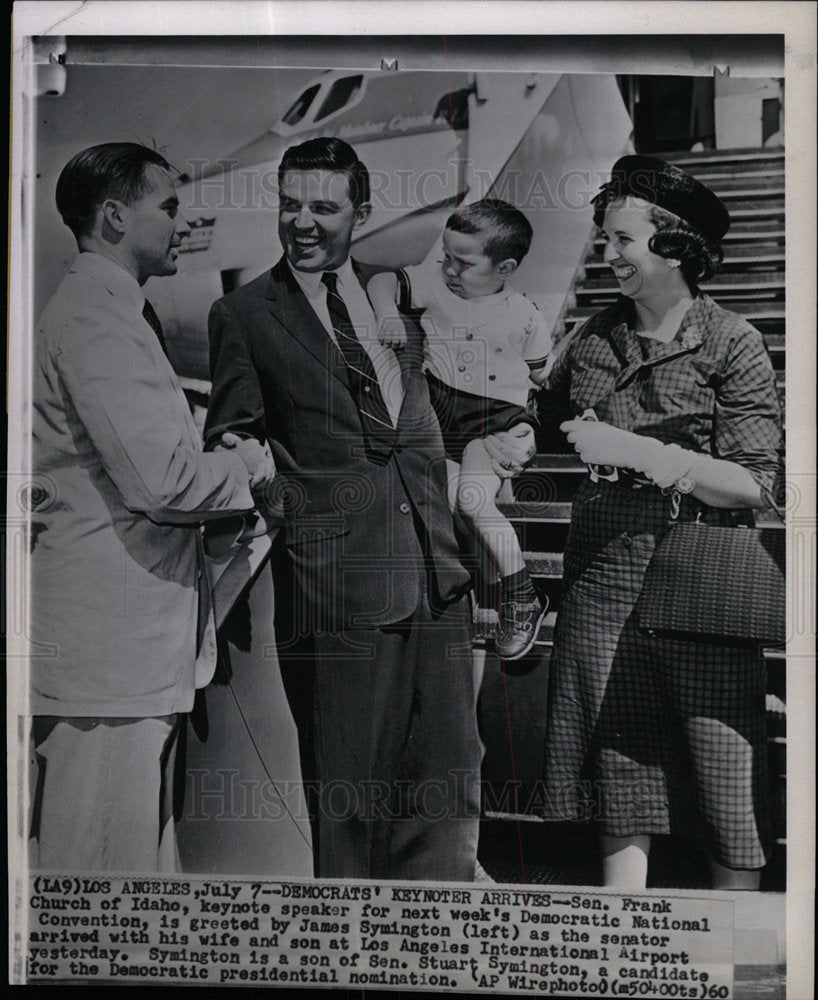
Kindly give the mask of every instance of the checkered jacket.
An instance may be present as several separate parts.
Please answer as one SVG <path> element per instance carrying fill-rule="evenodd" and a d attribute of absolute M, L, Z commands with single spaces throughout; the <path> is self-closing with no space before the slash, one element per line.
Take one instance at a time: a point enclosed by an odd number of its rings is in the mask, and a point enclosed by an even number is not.
<path fill-rule="evenodd" d="M 624 297 L 589 319 L 572 337 L 555 362 L 540 401 L 540 415 L 546 437 L 555 440 L 554 432 L 561 421 L 593 408 L 600 421 L 744 466 L 759 483 L 771 488 L 778 468 L 781 442 L 781 416 L 771 360 L 761 333 L 739 316 L 721 307 L 705 294 L 699 293 L 685 316 L 674 339 L 666 344 L 635 334 L 633 302 Z"/>

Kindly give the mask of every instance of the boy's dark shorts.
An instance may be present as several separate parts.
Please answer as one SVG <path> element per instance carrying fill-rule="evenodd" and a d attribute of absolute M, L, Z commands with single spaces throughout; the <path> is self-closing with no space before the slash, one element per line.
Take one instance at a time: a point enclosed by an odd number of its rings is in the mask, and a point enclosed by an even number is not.
<path fill-rule="evenodd" d="M 426 376 L 429 386 L 431 402 L 440 423 L 446 457 L 460 465 L 467 444 L 474 439 L 482 438 L 494 433 L 507 430 L 521 423 L 536 427 L 536 420 L 523 406 L 506 401 L 480 396 L 450 387 L 427 371 Z"/>

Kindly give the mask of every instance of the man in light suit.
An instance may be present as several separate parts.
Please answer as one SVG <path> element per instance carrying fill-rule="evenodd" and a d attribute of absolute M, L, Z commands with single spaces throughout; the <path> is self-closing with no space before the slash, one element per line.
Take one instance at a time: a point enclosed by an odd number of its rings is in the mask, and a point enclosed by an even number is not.
<path fill-rule="evenodd" d="M 157 152 L 129 142 L 98 145 L 76 155 L 61 172 L 56 193 L 58 211 L 75 236 L 80 253 L 44 311 L 36 329 L 32 400 L 31 637 L 30 707 L 39 773 L 33 809 L 34 867 L 67 870 L 175 870 L 177 861 L 172 815 L 173 766 L 181 713 L 191 710 L 195 689 L 209 682 L 216 662 L 213 618 L 203 559 L 201 521 L 252 509 L 251 489 L 271 482 L 275 467 L 257 442 L 226 440 L 226 449 L 205 455 L 187 403 L 165 352 L 161 325 L 140 288 L 149 276 L 174 274 L 178 247 L 187 227 L 179 213 L 169 165 Z"/>
<path fill-rule="evenodd" d="M 204 438 L 210 446 L 228 432 L 269 442 L 276 462 L 278 495 L 285 510 L 280 562 L 274 563 L 278 653 L 299 730 L 303 774 L 317 777 L 317 820 L 312 826 L 316 874 L 322 877 L 472 880 L 475 873 L 480 752 L 475 720 L 468 601 L 469 575 L 462 565 L 446 500 L 445 456 L 421 367 L 422 352 L 419 333 L 398 353 L 380 344 L 364 284 L 378 268 L 349 259 L 352 234 L 369 217 L 369 176 L 354 150 L 340 139 L 318 138 L 286 150 L 279 168 L 279 233 L 285 256 L 266 274 L 215 303 L 210 315 L 212 394 Z M 292 694 L 297 688 L 313 702 L 307 712 Z"/>

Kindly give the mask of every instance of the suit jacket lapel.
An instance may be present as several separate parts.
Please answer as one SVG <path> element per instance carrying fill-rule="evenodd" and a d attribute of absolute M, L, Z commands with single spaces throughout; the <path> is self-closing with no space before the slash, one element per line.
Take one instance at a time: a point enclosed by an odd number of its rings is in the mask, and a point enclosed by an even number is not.
<path fill-rule="evenodd" d="M 147 327 L 147 321 L 140 315 L 134 314 L 134 321 L 135 335 L 142 335 L 150 345 L 150 349 L 157 355 L 157 362 L 160 367 L 164 366 L 164 370 L 170 389 L 177 397 L 182 424 L 187 432 L 190 444 L 195 448 L 201 449 L 201 435 L 193 419 L 188 402 L 175 371 L 168 356 L 162 349 L 158 339 L 153 331 L 148 335 L 145 329 L 140 330 L 140 323 Z M 120 299 L 122 292 L 116 287 L 116 283 L 106 279 L 106 274 L 100 274 L 97 269 L 91 273 L 106 289 L 113 297 Z M 86 268 L 80 267 L 79 274 L 87 273 Z M 72 269 L 75 273 L 78 269 L 76 263 Z"/>
<path fill-rule="evenodd" d="M 347 369 L 340 351 L 326 331 L 291 272 L 284 258 L 271 271 L 265 298 L 271 311 L 297 342 L 348 389 Z"/>
<path fill-rule="evenodd" d="M 327 332 L 291 272 L 285 257 L 272 269 L 266 292 L 267 303 L 271 311 L 297 342 L 350 391 L 347 367 L 339 349 Z M 420 368 L 422 360 L 422 342 L 420 332 L 409 330 L 409 342 L 404 350 L 395 352 L 400 367 L 404 396 L 397 422 L 409 411 L 406 406 L 407 398 L 413 395 L 413 376 L 423 377 Z M 369 268 L 352 259 L 352 267 L 363 287 L 366 280 L 381 268 Z"/>

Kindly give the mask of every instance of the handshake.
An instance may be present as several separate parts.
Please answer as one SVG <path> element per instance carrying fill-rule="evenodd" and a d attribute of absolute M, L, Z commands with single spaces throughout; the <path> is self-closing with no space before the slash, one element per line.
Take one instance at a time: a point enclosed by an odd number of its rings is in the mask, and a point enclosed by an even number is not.
<path fill-rule="evenodd" d="M 262 445 L 254 438 L 245 439 L 228 432 L 222 435 L 221 442 L 217 447 L 235 451 L 245 464 L 250 480 L 250 490 L 260 490 L 270 485 L 275 477 L 276 467 L 268 444 Z"/>

